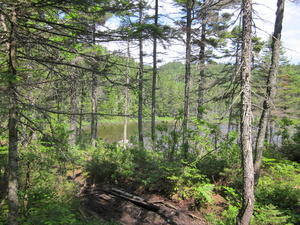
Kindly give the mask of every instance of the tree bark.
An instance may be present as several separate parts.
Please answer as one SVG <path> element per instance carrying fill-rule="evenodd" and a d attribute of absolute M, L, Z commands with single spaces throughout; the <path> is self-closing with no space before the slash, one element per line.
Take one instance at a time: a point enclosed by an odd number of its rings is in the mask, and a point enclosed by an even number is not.
<path fill-rule="evenodd" d="M 76 143 L 76 133 L 77 117 L 75 114 L 77 113 L 77 109 L 78 91 L 78 86 L 76 74 L 77 73 L 75 68 L 72 69 L 73 74 L 71 76 L 71 84 L 70 103 L 71 105 L 70 110 L 71 114 L 69 118 L 70 124 L 69 144 L 71 147 L 75 147 Z"/>
<path fill-rule="evenodd" d="M 157 71 L 157 36 L 155 31 L 154 35 L 153 46 L 153 68 L 152 87 L 152 101 L 151 120 L 151 136 L 153 141 L 155 141 L 155 126 L 156 108 L 156 89 Z M 155 9 L 154 24 L 156 28 L 158 25 L 158 0 L 155 0 Z"/>
<path fill-rule="evenodd" d="M 126 149 L 127 138 L 128 124 L 128 117 L 127 119 L 128 111 L 128 103 L 129 93 L 128 86 L 129 82 L 130 64 L 130 42 L 128 39 L 127 46 L 127 57 L 126 74 L 126 83 L 124 93 L 125 96 L 123 97 L 125 98 L 124 101 L 124 122 L 123 139 L 123 145 Z"/>
<path fill-rule="evenodd" d="M 98 125 L 97 106 L 97 102 L 98 104 L 97 97 L 97 92 L 96 94 L 97 88 L 97 80 L 96 76 L 94 72 L 92 72 L 92 76 L 91 93 L 92 112 L 91 119 L 91 145 L 96 148 L 96 144 L 98 132 Z M 96 38 L 95 34 L 96 30 L 96 23 L 93 22 L 92 33 L 92 44 L 95 45 L 96 45 Z M 93 69 L 95 69 L 94 67 Z"/>
<path fill-rule="evenodd" d="M 252 120 L 251 101 L 251 61 L 252 57 L 251 53 L 252 47 L 252 0 L 243 0 L 243 4 L 242 8 L 243 14 L 243 33 L 242 56 L 241 77 L 242 81 L 241 86 L 241 101 L 242 105 L 241 112 L 241 146 L 242 158 L 243 180 L 242 207 L 239 212 L 236 223 L 238 225 L 249 225 L 253 214 L 254 206 L 254 171 L 253 167 L 252 146 L 251 124 Z"/>
<path fill-rule="evenodd" d="M 8 52 L 9 66 L 9 70 L 11 78 L 9 84 L 9 96 L 10 100 L 9 109 L 9 121 L 8 125 L 9 133 L 9 164 L 8 187 L 8 197 L 9 205 L 8 224 L 13 225 L 18 224 L 18 212 L 19 208 L 18 187 L 18 124 L 19 119 L 18 110 L 18 105 L 17 94 L 16 89 L 17 87 L 15 83 L 18 79 L 17 78 L 17 29 L 18 25 L 16 8 L 12 10 L 11 22 L 11 26 L 9 47 Z"/>
<path fill-rule="evenodd" d="M 235 67 L 233 73 L 232 83 L 233 85 L 231 96 L 230 95 L 231 100 L 232 101 L 230 101 L 232 105 L 230 106 L 229 113 L 228 125 L 227 134 L 227 140 L 229 137 L 229 133 L 235 129 L 233 129 L 234 125 L 234 121 L 233 123 L 234 115 L 234 108 L 232 103 L 234 102 L 235 95 L 239 86 L 239 84 L 237 81 L 238 74 L 240 73 L 240 60 L 241 62 L 240 53 L 241 48 L 240 45 L 241 41 L 239 37 L 238 36 L 236 41 L 235 58 Z M 241 24 L 241 20 L 239 20 L 239 27 Z M 236 125 L 236 130 L 238 130 L 237 126 Z"/>
<path fill-rule="evenodd" d="M 144 145 L 143 125 L 143 72 L 144 74 L 143 67 L 143 41 L 141 36 L 139 39 L 139 82 L 138 101 L 138 131 L 139 143 L 142 148 Z M 139 24 L 143 24 L 143 8 L 142 3 L 140 3 L 139 14 Z"/>
<path fill-rule="evenodd" d="M 188 126 L 189 114 L 190 94 L 190 87 L 191 67 L 191 30 L 192 20 L 191 16 L 192 12 L 193 4 L 191 0 L 188 0 L 186 4 L 186 9 L 187 13 L 186 18 L 186 49 L 185 70 L 185 84 L 184 101 L 183 122 L 182 126 L 183 128 L 183 155 L 186 159 L 187 157 L 189 147 L 188 138 Z"/>
<path fill-rule="evenodd" d="M 82 84 L 81 88 L 80 99 L 80 108 L 79 123 L 78 141 L 80 144 L 82 141 L 82 129 L 83 115 L 84 99 L 84 87 Z"/>
<path fill-rule="evenodd" d="M 277 72 L 279 64 L 280 58 L 280 44 L 282 27 L 284 12 L 284 8 L 285 0 L 278 0 L 277 4 L 276 19 L 274 28 L 274 32 L 272 38 L 272 52 L 271 63 L 268 74 L 267 88 L 262 112 L 260 119 L 258 131 L 258 135 L 255 148 L 254 170 L 255 172 L 255 185 L 257 185 L 259 180 L 260 175 L 260 171 L 263 153 L 265 139 L 268 121 L 270 114 L 270 108 L 273 100 L 276 94 L 276 82 Z"/>
<path fill-rule="evenodd" d="M 19 201 L 18 196 L 18 139 L 18 120 L 19 122 L 17 107 L 17 97 L 15 92 L 14 85 L 11 85 L 10 90 L 10 98 L 9 115 L 9 165 L 8 188 L 9 211 L 8 220 L 8 224 L 12 225 L 17 224 L 18 216 Z"/>
<path fill-rule="evenodd" d="M 91 124 L 91 144 L 94 148 L 96 146 L 97 134 L 98 123 L 97 112 L 97 98 L 96 91 L 97 81 L 96 77 L 94 73 L 92 73 L 92 77 L 91 92 L 91 99 L 92 107 Z"/>
<path fill-rule="evenodd" d="M 204 18 L 201 25 L 202 30 L 201 31 L 200 50 L 199 58 L 200 66 L 199 82 L 198 87 L 198 102 L 197 115 L 197 119 L 199 120 L 203 119 L 204 107 L 204 95 L 205 75 L 205 55 L 206 35 L 206 13 L 204 12 L 203 18 Z M 205 0 L 203 2 L 203 4 L 205 4 Z"/>

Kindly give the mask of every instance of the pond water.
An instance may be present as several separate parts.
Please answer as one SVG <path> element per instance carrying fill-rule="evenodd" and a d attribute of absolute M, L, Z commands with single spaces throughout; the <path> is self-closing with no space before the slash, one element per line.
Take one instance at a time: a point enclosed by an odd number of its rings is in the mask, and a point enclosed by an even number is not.
<path fill-rule="evenodd" d="M 124 139 L 124 123 L 120 122 L 121 123 L 105 123 L 101 124 L 98 128 L 98 138 L 100 138 L 107 143 L 118 142 Z M 136 137 L 138 136 L 138 126 L 137 122 L 136 122 L 131 121 L 127 123 L 127 138 L 128 140 L 131 136 Z M 143 124 L 144 136 L 150 136 L 151 130 L 151 123 L 149 122 L 144 122 Z M 167 123 L 170 128 L 173 127 L 173 122 L 171 121 Z M 161 125 L 166 122 L 156 122 L 156 126 Z"/>
<path fill-rule="evenodd" d="M 123 140 L 124 139 L 123 134 L 124 136 L 124 123 L 120 122 L 121 123 L 104 123 L 98 126 L 98 138 L 100 138 L 104 141 L 108 143 L 119 142 Z M 138 126 L 137 122 L 131 121 L 127 123 L 127 140 L 131 137 L 137 138 L 138 136 Z M 148 122 L 144 122 L 143 125 L 144 134 L 145 140 L 146 142 L 150 140 L 149 138 L 151 133 L 151 125 L 150 121 Z M 174 125 L 174 121 L 162 122 L 161 120 L 160 122 L 156 122 L 156 126 L 167 124 L 168 129 L 173 129 Z M 220 130 L 223 135 L 226 134 L 226 133 L 228 129 L 227 124 L 220 124 L 219 126 Z M 273 138 L 273 143 L 280 144 L 281 142 L 281 136 L 279 135 L 274 135 Z M 255 128 L 254 130 L 254 139 L 256 135 L 256 133 Z M 159 134 L 159 132 L 156 133 Z"/>

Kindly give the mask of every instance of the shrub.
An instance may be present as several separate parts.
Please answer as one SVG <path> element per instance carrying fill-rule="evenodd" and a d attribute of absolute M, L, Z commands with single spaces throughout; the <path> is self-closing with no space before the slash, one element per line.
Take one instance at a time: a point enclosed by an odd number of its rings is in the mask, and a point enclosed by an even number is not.
<path fill-rule="evenodd" d="M 130 151 L 126 151 L 121 147 L 115 144 L 109 144 L 111 145 L 101 146 L 97 147 L 93 152 L 91 161 L 87 161 L 86 169 L 88 173 L 88 177 L 92 182 L 101 183 L 111 184 L 120 182 L 129 178 L 134 172 L 135 166 L 132 161 L 132 156 Z"/>
<path fill-rule="evenodd" d="M 251 220 L 251 225 L 281 225 L 283 224 L 288 225 L 292 225 L 292 223 L 288 223 L 288 221 L 290 218 L 290 216 L 286 216 L 282 211 L 278 210 L 275 206 L 271 205 L 267 205 L 265 206 L 259 207 L 255 209 L 254 215 L 252 221 Z"/>
<path fill-rule="evenodd" d="M 75 225 L 80 223 L 75 213 L 73 213 L 69 206 L 65 205 L 61 203 L 53 203 L 55 202 L 49 203 L 43 202 L 43 204 L 41 204 L 37 207 L 32 208 L 31 207 L 30 212 L 26 217 L 22 218 L 21 219 L 21 223 L 25 225 L 43 225 L 48 224 L 46 225 L 68 224 Z"/>
<path fill-rule="evenodd" d="M 300 191 L 299 187 L 300 179 L 300 164 L 286 160 L 282 161 L 277 161 L 271 160 L 264 158 L 263 160 L 265 167 L 262 174 L 264 174 L 261 178 L 255 192 L 257 205 L 265 211 L 275 215 L 277 213 L 279 213 L 286 216 L 287 222 L 292 223 L 299 224 L 300 219 L 299 215 L 300 211 L 300 206 L 299 202 L 300 198 Z"/>
<path fill-rule="evenodd" d="M 280 149 L 284 157 L 285 157 L 290 160 L 300 163 L 300 126 L 296 126 L 296 131 L 293 135 L 291 139 L 291 140 L 284 142 L 283 146 Z"/>
<path fill-rule="evenodd" d="M 23 215 L 20 219 L 20 224 L 31 225 L 41 225 L 47 224 L 51 225 L 58 224 L 69 224 L 74 225 L 81 224 L 80 219 L 78 215 L 78 208 L 79 204 L 78 199 L 74 197 L 77 190 L 76 189 L 73 184 L 66 181 L 55 182 L 56 178 L 50 174 L 48 180 L 35 180 L 37 181 L 34 186 L 32 186 L 26 190 L 26 194 L 21 192 L 21 196 L 27 196 L 27 198 L 25 199 L 20 198 L 20 202 L 23 202 L 22 209 Z"/>
<path fill-rule="evenodd" d="M 211 201 L 211 196 L 214 186 L 214 185 L 210 183 L 206 176 L 201 174 L 199 170 L 192 164 L 187 163 L 182 160 L 182 166 L 180 170 L 168 177 L 169 180 L 173 182 L 173 194 L 179 198 L 188 199 L 193 199 L 196 207 Z"/>

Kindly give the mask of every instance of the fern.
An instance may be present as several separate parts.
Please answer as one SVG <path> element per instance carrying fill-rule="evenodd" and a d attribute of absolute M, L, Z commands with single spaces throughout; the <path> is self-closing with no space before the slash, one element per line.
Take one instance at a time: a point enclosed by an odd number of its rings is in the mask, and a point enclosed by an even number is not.
<path fill-rule="evenodd" d="M 202 183 L 195 186 L 194 187 L 194 191 L 196 200 L 195 200 L 197 204 L 202 203 L 211 202 L 212 200 L 211 196 L 215 185 L 206 183 Z"/>

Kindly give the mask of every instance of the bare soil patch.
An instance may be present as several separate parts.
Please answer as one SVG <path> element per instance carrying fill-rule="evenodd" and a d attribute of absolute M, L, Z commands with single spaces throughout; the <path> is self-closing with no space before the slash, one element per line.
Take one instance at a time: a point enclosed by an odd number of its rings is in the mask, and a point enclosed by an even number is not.
<path fill-rule="evenodd" d="M 123 225 L 145 225 L 149 224 L 160 225 L 168 224 L 175 225 L 204 225 L 208 224 L 200 211 L 192 209 L 192 203 L 188 201 L 175 202 L 161 195 L 150 193 L 143 193 L 143 191 L 138 191 L 134 192 L 123 190 L 126 192 L 145 199 L 144 203 L 156 206 L 156 207 L 148 209 L 129 200 L 112 194 L 111 190 L 115 187 L 109 186 L 105 187 L 92 185 L 93 186 L 83 186 L 79 195 L 80 200 L 84 210 L 87 214 L 105 222 L 115 221 Z"/>

